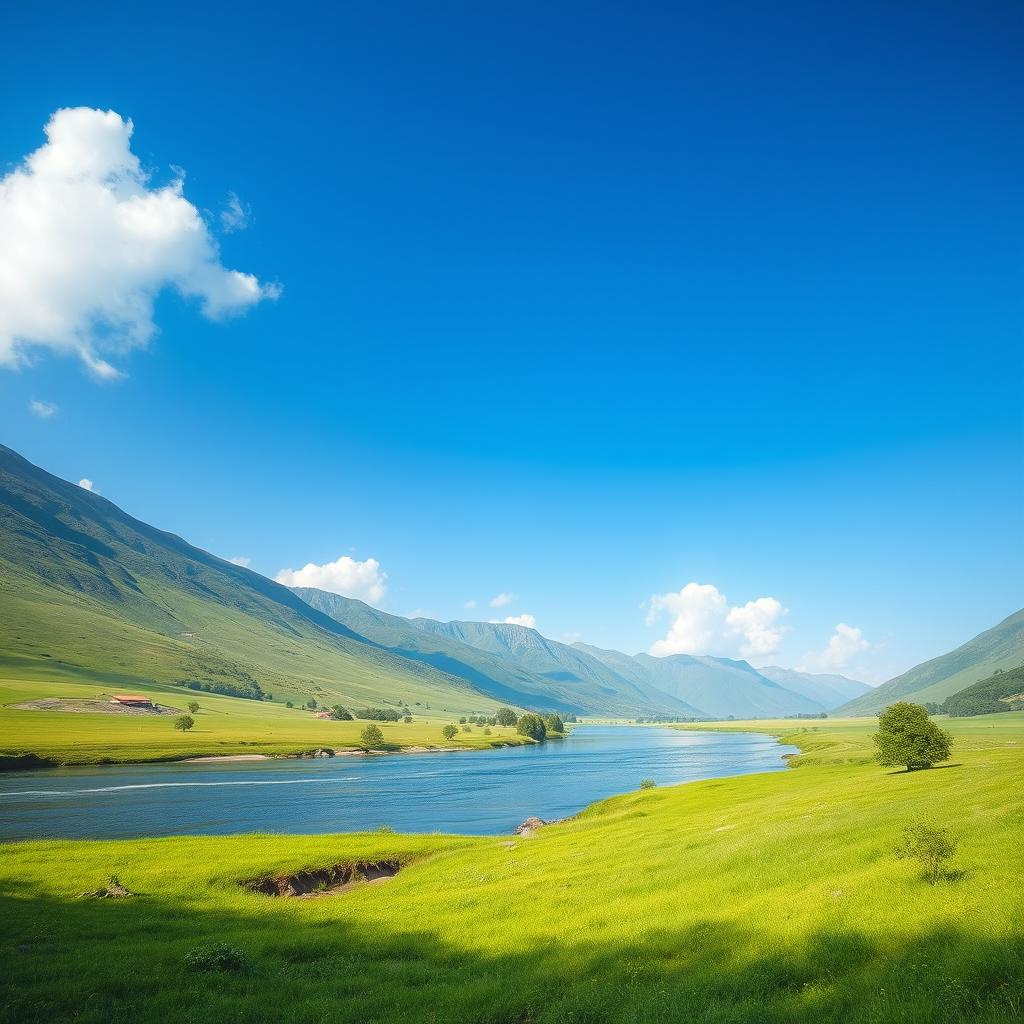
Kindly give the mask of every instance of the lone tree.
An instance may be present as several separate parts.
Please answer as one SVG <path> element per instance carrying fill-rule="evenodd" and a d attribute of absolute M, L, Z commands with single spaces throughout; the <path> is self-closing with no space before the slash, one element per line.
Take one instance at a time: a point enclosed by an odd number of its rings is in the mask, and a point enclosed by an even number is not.
<path fill-rule="evenodd" d="M 527 736 L 539 742 L 543 741 L 546 737 L 547 731 L 544 720 L 540 716 L 531 713 L 527 713 L 520 717 L 517 724 L 517 733 L 521 735 Z"/>
<path fill-rule="evenodd" d="M 957 845 L 948 830 L 922 823 L 906 827 L 901 838 L 895 849 L 895 854 L 898 859 L 916 859 L 923 865 L 925 877 L 932 885 L 936 884 L 943 875 L 945 863 L 953 857 Z"/>
<path fill-rule="evenodd" d="M 193 715 L 199 711 L 200 706 L 197 701 L 192 701 L 187 704 L 188 711 Z"/>
<path fill-rule="evenodd" d="M 442 733 L 444 738 L 449 741 L 453 740 L 458 735 L 458 728 L 452 724 L 448 724 L 443 727 Z"/>
<path fill-rule="evenodd" d="M 370 724 L 362 730 L 361 737 L 361 745 L 367 749 L 378 749 L 382 747 L 384 743 L 384 736 L 380 728 L 374 724 Z"/>
<path fill-rule="evenodd" d="M 952 737 L 929 719 L 928 711 L 924 706 L 908 702 L 897 702 L 889 707 L 879 718 L 879 731 L 873 736 L 877 749 L 876 758 L 881 766 L 905 765 L 908 771 L 931 767 L 934 763 L 949 760 Z"/>
<path fill-rule="evenodd" d="M 194 719 L 189 715 L 180 715 L 175 718 L 174 723 L 174 728 L 179 731 L 186 732 L 194 726 Z"/>
<path fill-rule="evenodd" d="M 513 726 L 517 724 L 518 718 L 515 712 L 511 708 L 502 706 L 496 713 L 497 724 L 504 726 Z"/>

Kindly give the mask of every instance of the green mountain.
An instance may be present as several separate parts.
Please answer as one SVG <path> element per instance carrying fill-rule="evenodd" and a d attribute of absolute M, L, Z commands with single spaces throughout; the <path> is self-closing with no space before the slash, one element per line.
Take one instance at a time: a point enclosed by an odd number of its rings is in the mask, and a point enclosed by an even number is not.
<path fill-rule="evenodd" d="M 920 703 L 930 702 L 941 703 L 948 697 L 990 676 L 998 669 L 1006 670 L 1018 667 L 1024 659 L 1024 608 L 954 650 L 915 667 L 837 709 L 836 715 L 871 715 L 879 713 L 896 700 L 909 700 Z"/>
<path fill-rule="evenodd" d="M 998 671 L 990 677 L 980 681 L 950 696 L 945 702 L 942 708 L 943 713 L 951 716 L 966 717 L 985 714 L 1024 710 L 1024 663 L 1020 667 L 1006 671 Z"/>
<path fill-rule="evenodd" d="M 438 712 L 484 710 L 496 704 L 468 681 L 423 662 L 398 657 L 306 603 L 288 589 L 132 518 L 107 499 L 47 473 L 0 445 L 0 667 L 10 676 L 79 678 L 121 688 L 143 682 L 174 686 L 193 680 L 235 695 L 306 699 L 357 705 L 382 702 L 428 705 Z"/>
<path fill-rule="evenodd" d="M 771 666 L 757 669 L 760 674 L 794 692 L 802 695 L 822 705 L 825 711 L 829 711 L 863 694 L 870 692 L 872 688 L 868 684 L 837 674 L 811 674 L 775 666 Z"/>
<path fill-rule="evenodd" d="M 533 630 L 527 630 L 542 642 L 536 646 L 549 652 L 544 662 L 502 644 L 488 645 L 483 639 L 492 633 L 523 628 L 480 623 L 445 624 L 423 619 L 413 621 L 375 609 L 360 601 L 310 588 L 294 588 L 294 592 L 309 604 L 395 655 L 424 663 L 461 678 L 486 694 L 514 705 L 570 712 L 634 716 L 639 713 L 691 715 L 673 700 L 627 686 L 602 671 L 599 678 L 581 668 L 582 658 L 567 669 L 564 659 L 552 663 L 551 652 L 563 647 L 544 640 Z M 554 674 L 543 673 L 554 664 Z"/>
<path fill-rule="evenodd" d="M 578 702 L 594 713 L 633 716 L 703 717 L 701 712 L 688 703 L 645 682 L 621 675 L 585 651 L 544 637 L 535 629 L 513 624 L 466 621 L 441 622 L 417 617 L 409 623 L 422 632 L 446 638 L 491 654 L 544 680 L 550 692 L 575 695 Z"/>
<path fill-rule="evenodd" d="M 575 648 L 600 660 L 610 668 L 638 684 L 655 688 L 700 709 L 700 717 L 723 719 L 727 718 L 782 717 L 799 714 L 815 714 L 827 710 L 825 703 L 793 691 L 764 676 L 746 662 L 706 656 L 676 655 L 661 657 L 639 654 L 633 656 L 576 643 Z"/>

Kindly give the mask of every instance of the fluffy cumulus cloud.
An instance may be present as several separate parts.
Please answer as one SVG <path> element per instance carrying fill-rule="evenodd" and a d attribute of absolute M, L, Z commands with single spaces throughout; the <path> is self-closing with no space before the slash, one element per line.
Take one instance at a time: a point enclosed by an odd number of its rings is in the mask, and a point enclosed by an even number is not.
<path fill-rule="evenodd" d="M 78 485 L 82 488 L 86 490 L 91 492 L 95 490 L 95 487 L 93 481 L 87 478 L 83 478 L 79 480 Z"/>
<path fill-rule="evenodd" d="M 216 242 L 198 210 L 184 197 L 182 174 L 165 186 L 153 186 L 130 146 L 133 124 L 113 111 L 75 108 L 57 110 L 45 127 L 47 141 L 0 181 L 0 366 L 17 367 L 27 364 L 34 352 L 41 349 L 77 355 L 97 377 L 111 379 L 122 373 L 106 359 L 146 345 L 156 332 L 153 316 L 154 299 L 166 287 L 199 302 L 203 313 L 212 320 L 243 312 L 262 299 L 277 297 L 277 286 L 262 284 L 255 276 L 223 267 Z"/>
<path fill-rule="evenodd" d="M 678 654 L 714 655 L 746 658 L 764 664 L 764 660 L 778 651 L 785 629 L 782 620 L 789 611 L 774 597 L 761 597 L 740 606 L 730 606 L 727 597 L 713 585 L 690 582 L 678 592 L 653 596 L 648 603 L 648 626 L 667 616 L 670 622 L 666 635 L 651 646 L 650 653 L 655 656 Z"/>
<path fill-rule="evenodd" d="M 335 561 L 319 565 L 310 562 L 300 569 L 282 569 L 275 577 L 276 582 L 292 587 L 312 587 L 347 597 L 360 599 L 372 604 L 379 603 L 385 596 L 387 584 L 387 576 L 376 559 L 370 558 L 363 561 L 357 561 L 348 556 L 342 556 Z"/>
<path fill-rule="evenodd" d="M 511 604 L 516 600 L 516 594 L 503 592 L 496 595 L 489 601 L 489 605 L 493 608 L 497 608 L 506 607 Z"/>
<path fill-rule="evenodd" d="M 534 615 L 527 613 L 515 616 L 509 616 L 502 620 L 504 624 L 512 624 L 530 628 L 536 628 L 536 619 Z"/>
<path fill-rule="evenodd" d="M 868 650 L 872 646 L 864 637 L 861 629 L 841 622 L 837 624 L 835 630 L 824 650 L 807 652 L 797 666 L 798 670 L 813 673 L 833 672 L 847 667 L 857 655 Z"/>
<path fill-rule="evenodd" d="M 34 416 L 43 419 L 47 419 L 56 414 L 58 410 L 58 406 L 54 403 L 32 399 L 29 403 L 29 409 Z"/>

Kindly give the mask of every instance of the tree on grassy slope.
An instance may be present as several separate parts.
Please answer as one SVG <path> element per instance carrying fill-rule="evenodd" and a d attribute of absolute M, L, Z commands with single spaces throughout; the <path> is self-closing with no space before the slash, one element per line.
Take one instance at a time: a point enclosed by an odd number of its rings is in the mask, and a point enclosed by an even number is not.
<path fill-rule="evenodd" d="M 371 724 L 362 730 L 361 737 L 361 743 L 364 748 L 369 749 L 380 749 L 384 743 L 384 736 L 380 728 L 376 724 Z"/>
<path fill-rule="evenodd" d="M 908 771 L 930 767 L 934 764 L 949 759 L 952 737 L 930 720 L 927 709 L 921 705 L 908 702 L 897 702 L 886 709 L 879 719 L 879 730 L 873 737 L 877 749 L 875 758 L 883 766 L 905 765 Z"/>
<path fill-rule="evenodd" d="M 194 726 L 194 719 L 189 715 L 179 715 L 174 720 L 174 728 L 179 731 L 186 732 Z"/>
<path fill-rule="evenodd" d="M 445 739 L 449 741 L 455 738 L 458 732 L 458 728 L 453 724 L 448 724 L 443 727 L 442 734 Z"/>
<path fill-rule="evenodd" d="M 516 715 L 515 711 L 508 707 L 502 706 L 496 714 L 497 724 L 504 726 L 511 726 L 516 724 L 518 720 L 518 716 Z"/>

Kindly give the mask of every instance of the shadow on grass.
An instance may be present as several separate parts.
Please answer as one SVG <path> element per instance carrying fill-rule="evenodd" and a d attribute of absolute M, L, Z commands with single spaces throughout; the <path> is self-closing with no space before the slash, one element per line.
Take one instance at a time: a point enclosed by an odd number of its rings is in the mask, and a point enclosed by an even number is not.
<path fill-rule="evenodd" d="M 372 927 L 346 918 L 342 903 L 334 914 L 309 912 L 327 901 L 288 901 L 281 914 L 267 913 L 257 899 L 215 908 L 187 890 L 172 899 L 147 896 L 105 901 L 62 900 L 35 892 L 6 892 L 0 899 L 4 972 L 0 1018 L 6 1024 L 118 1024 L 158 1022 L 416 1022 L 492 1024 L 584 1024 L 695 1021 L 711 1024 L 911 1021 L 950 1024 L 1020 1020 L 1024 943 L 999 943 L 955 927 L 934 930 L 905 941 L 836 928 L 783 945 L 769 923 L 739 927 L 709 919 L 679 927 L 637 928 L 636 922 L 623 922 L 623 939 L 583 933 L 568 920 L 557 940 L 531 944 L 521 936 L 522 909 L 508 916 L 508 939 L 499 939 L 503 908 L 496 907 L 487 950 L 468 947 L 458 911 L 432 929 L 417 927 L 393 901 Z M 241 951 L 246 965 L 241 970 L 195 971 L 185 965 L 186 954 L 219 942 Z"/>
<path fill-rule="evenodd" d="M 886 773 L 891 776 L 910 774 L 915 774 L 937 770 L 950 768 L 963 767 L 963 762 L 949 764 L 933 765 L 927 768 L 908 768 L 900 769 Z"/>

